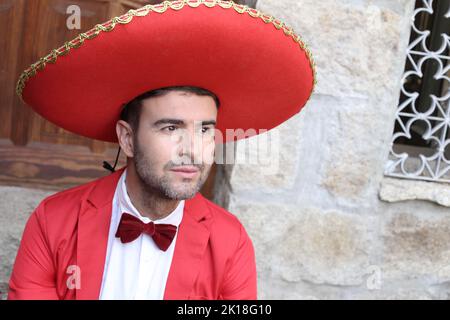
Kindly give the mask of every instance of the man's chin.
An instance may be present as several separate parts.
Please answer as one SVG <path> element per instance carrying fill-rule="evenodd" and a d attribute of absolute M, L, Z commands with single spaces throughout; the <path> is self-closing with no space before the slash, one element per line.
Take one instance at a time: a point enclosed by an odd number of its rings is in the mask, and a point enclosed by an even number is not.
<path fill-rule="evenodd" d="M 196 191 L 195 193 L 185 194 L 170 194 L 169 197 L 170 199 L 175 200 L 180 200 L 178 201 L 192 199 L 197 193 Z"/>
<path fill-rule="evenodd" d="M 190 186 L 187 188 L 185 187 L 183 188 L 182 184 L 178 184 L 178 186 L 174 188 L 171 188 L 169 192 L 167 194 L 171 199 L 176 200 L 185 200 L 193 198 L 199 191 L 197 188 L 192 188 L 194 187 Z"/>

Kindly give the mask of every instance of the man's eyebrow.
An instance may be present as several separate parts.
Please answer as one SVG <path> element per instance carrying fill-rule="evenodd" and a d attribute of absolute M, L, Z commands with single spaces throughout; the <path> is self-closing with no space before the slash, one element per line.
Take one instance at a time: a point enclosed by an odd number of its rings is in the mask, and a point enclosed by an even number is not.
<path fill-rule="evenodd" d="M 202 121 L 202 126 L 209 125 L 216 125 L 216 121 L 214 120 L 209 120 L 207 121 Z"/>
<path fill-rule="evenodd" d="M 186 124 L 185 123 L 183 120 L 177 119 L 164 118 L 157 121 L 152 125 L 155 126 L 155 127 L 163 124 L 182 125 Z M 216 125 L 216 121 L 214 120 L 208 120 L 206 121 L 201 121 L 202 126 L 211 125 Z"/>
<path fill-rule="evenodd" d="M 180 125 L 184 124 L 184 122 L 183 120 L 175 119 L 163 118 L 165 119 L 161 119 L 155 122 L 154 122 L 153 126 L 158 126 L 162 124 L 167 124 Z"/>

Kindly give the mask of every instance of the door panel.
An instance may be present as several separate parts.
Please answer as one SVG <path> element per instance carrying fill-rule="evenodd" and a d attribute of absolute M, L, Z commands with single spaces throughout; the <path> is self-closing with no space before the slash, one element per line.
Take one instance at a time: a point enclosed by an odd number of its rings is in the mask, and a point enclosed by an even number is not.
<path fill-rule="evenodd" d="M 155 4 L 163 1 L 126 0 L 0 0 L 0 178 L 0 184 L 59 190 L 78 185 L 109 174 L 102 166 L 102 161 L 106 160 L 113 164 L 116 156 L 118 145 L 89 139 L 73 134 L 50 123 L 21 102 L 15 93 L 15 85 L 22 71 L 65 42 L 73 39 L 80 33 L 91 29 L 95 24 L 104 22 L 113 17 L 148 4 Z M 80 29 L 69 30 L 66 22 L 71 14 L 66 12 L 69 5 L 77 5 L 81 10 Z M 213 166 L 210 176 L 201 191 L 207 198 L 212 198 L 215 172 L 216 168 Z M 119 168 L 127 162 L 122 152 L 118 166 Z M 254 6 L 253 0 L 243 2 Z"/>

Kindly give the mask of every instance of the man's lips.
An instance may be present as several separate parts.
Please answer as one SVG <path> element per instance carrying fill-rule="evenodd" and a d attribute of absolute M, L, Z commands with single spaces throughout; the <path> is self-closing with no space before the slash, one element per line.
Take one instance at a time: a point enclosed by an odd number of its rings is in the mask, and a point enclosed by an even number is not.
<path fill-rule="evenodd" d="M 195 173 L 199 171 L 200 170 L 196 167 L 190 166 L 184 166 L 182 167 L 177 167 L 170 170 L 173 171 L 178 172 L 191 173 Z"/>
<path fill-rule="evenodd" d="M 172 171 L 183 178 L 193 178 L 198 174 L 199 170 L 197 167 L 189 166 L 185 166 L 181 167 L 177 167 L 170 170 Z"/>

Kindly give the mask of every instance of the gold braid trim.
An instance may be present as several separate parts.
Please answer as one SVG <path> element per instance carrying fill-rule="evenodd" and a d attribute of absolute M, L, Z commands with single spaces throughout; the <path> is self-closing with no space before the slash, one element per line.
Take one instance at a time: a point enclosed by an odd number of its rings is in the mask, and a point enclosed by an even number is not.
<path fill-rule="evenodd" d="M 17 95 L 23 100 L 22 93 L 27 81 L 39 71 L 44 69 L 47 63 L 56 63 L 57 57 L 67 55 L 71 49 L 76 49 L 80 47 L 86 39 L 91 40 L 98 36 L 100 32 L 110 32 L 119 24 L 127 24 L 131 22 L 135 16 L 139 17 L 143 17 L 147 15 L 151 12 L 162 13 L 166 12 L 169 8 L 176 11 L 180 10 L 187 5 L 194 8 L 204 5 L 210 8 L 217 6 L 227 9 L 233 8 L 237 12 L 241 14 L 246 13 L 252 17 L 261 19 L 266 23 L 272 23 L 277 30 L 283 30 L 286 36 L 291 37 L 295 42 L 299 44 L 300 48 L 305 51 L 309 60 L 313 73 L 313 89 L 309 98 L 313 94 L 317 82 L 316 75 L 316 66 L 311 52 L 307 45 L 302 40 L 300 36 L 295 34 L 292 28 L 289 27 L 279 20 L 258 10 L 249 7 L 245 5 L 239 5 L 231 1 L 217 0 L 179 0 L 177 1 L 164 1 L 163 3 L 155 5 L 147 5 L 136 10 L 130 10 L 125 14 L 119 17 L 115 17 L 105 23 L 95 25 L 95 27 L 84 33 L 79 34 L 76 38 L 63 44 L 60 48 L 52 50 L 50 54 L 42 58 L 37 62 L 33 64 L 22 73 L 17 83 L 16 90 Z"/>

